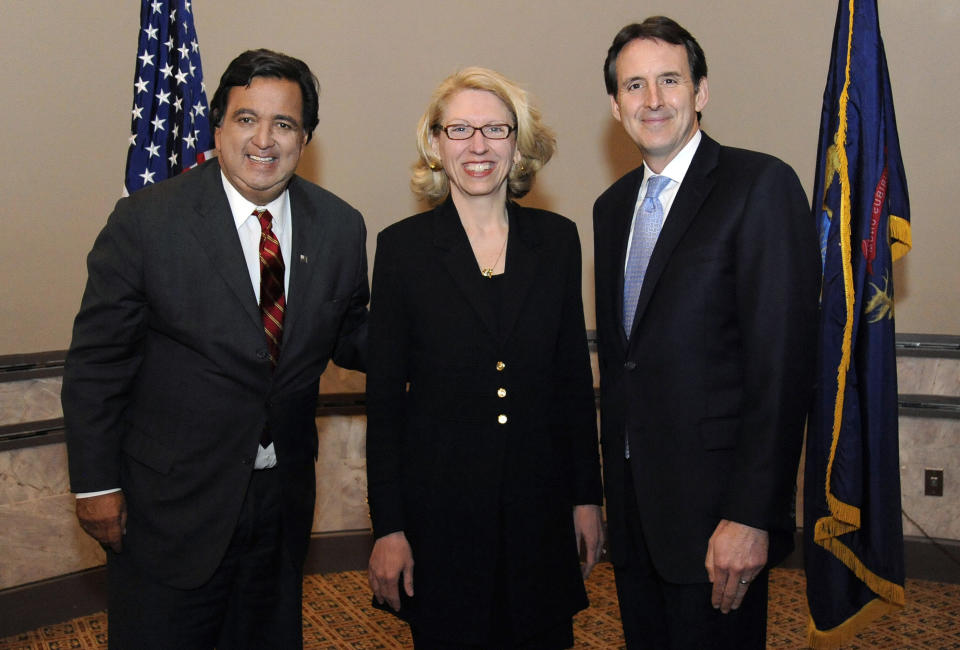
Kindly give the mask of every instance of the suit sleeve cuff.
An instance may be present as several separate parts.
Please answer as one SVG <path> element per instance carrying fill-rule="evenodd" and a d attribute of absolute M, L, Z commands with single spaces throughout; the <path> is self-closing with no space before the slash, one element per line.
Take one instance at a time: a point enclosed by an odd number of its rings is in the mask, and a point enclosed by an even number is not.
<path fill-rule="evenodd" d="M 121 491 L 121 488 L 114 488 L 105 490 L 90 492 L 84 492 L 76 493 L 76 498 L 79 499 L 93 497 Z"/>

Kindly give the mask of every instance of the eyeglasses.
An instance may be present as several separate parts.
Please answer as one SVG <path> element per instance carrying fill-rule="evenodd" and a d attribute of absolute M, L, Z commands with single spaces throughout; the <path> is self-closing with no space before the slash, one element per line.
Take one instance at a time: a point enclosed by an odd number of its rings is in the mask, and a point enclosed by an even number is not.
<path fill-rule="evenodd" d="M 453 124 L 445 126 L 439 125 L 433 127 L 444 131 L 449 139 L 454 140 L 466 140 L 471 138 L 478 129 L 485 138 L 493 140 L 500 140 L 508 138 L 511 133 L 517 128 L 507 124 L 494 123 L 477 127 L 467 124 Z"/>

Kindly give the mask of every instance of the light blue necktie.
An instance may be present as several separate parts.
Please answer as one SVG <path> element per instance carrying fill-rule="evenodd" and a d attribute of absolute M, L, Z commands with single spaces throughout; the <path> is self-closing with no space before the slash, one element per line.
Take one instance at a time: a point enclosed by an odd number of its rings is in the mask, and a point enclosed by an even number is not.
<path fill-rule="evenodd" d="M 623 294 L 623 317 L 622 321 L 625 333 L 629 339 L 638 303 L 639 295 L 647 267 L 664 219 L 663 207 L 658 196 L 669 183 L 671 178 L 660 175 L 652 175 L 647 182 L 646 193 L 634 217 L 633 232 L 628 261 L 625 268 Z"/>

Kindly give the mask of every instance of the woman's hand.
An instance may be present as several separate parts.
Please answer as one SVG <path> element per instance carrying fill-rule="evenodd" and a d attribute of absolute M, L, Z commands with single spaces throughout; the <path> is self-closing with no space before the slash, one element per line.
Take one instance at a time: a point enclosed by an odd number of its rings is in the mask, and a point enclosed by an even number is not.
<path fill-rule="evenodd" d="M 586 504 L 574 506 L 573 518 L 578 550 L 583 547 L 585 554 L 585 560 L 582 566 L 582 575 L 585 580 L 594 566 L 599 561 L 604 541 L 602 524 L 601 509 L 599 505 Z"/>

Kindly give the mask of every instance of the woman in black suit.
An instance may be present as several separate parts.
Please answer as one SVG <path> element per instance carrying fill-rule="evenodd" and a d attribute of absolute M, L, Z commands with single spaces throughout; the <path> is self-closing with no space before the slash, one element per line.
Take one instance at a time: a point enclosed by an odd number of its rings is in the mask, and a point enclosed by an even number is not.
<path fill-rule="evenodd" d="M 521 88 L 492 70 L 469 68 L 450 76 L 437 88 L 418 126 L 419 161 L 414 165 L 412 188 L 435 208 L 386 228 L 378 237 L 369 329 L 367 461 L 369 501 L 376 542 L 370 560 L 369 577 L 375 600 L 409 621 L 417 647 L 562 648 L 572 646 L 572 614 L 588 606 L 583 581 L 597 560 L 602 545 L 601 494 L 595 408 L 582 309 L 580 244 L 575 224 L 560 215 L 520 206 L 510 200 L 527 194 L 537 171 L 551 158 L 556 141 Z M 578 557 L 582 543 L 586 559 L 582 567 Z"/>

